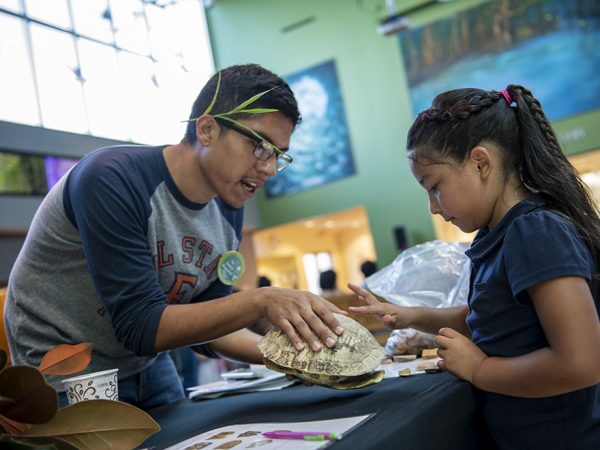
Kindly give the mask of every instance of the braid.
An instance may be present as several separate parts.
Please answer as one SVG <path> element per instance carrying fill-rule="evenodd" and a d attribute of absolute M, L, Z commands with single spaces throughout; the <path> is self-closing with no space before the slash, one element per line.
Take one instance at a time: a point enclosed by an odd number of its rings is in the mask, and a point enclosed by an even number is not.
<path fill-rule="evenodd" d="M 418 115 L 408 134 L 407 147 L 413 149 L 417 147 L 421 148 L 421 156 L 425 156 L 424 152 L 428 153 L 427 158 L 433 158 L 433 152 L 444 157 L 449 157 L 458 162 L 462 162 L 468 155 L 470 150 L 484 140 L 494 140 L 498 143 L 509 147 L 516 143 L 510 134 L 501 130 L 511 127 L 506 125 L 513 124 L 512 130 L 516 128 L 514 114 L 504 101 L 499 102 L 502 96 L 499 92 L 476 89 L 459 89 L 440 94 L 434 100 L 432 106 Z M 501 109 L 505 126 L 497 128 L 497 109 Z"/>
<path fill-rule="evenodd" d="M 482 92 L 482 94 L 472 96 L 463 101 L 458 101 L 454 104 L 444 109 L 433 106 L 421 112 L 417 117 L 416 121 L 422 121 L 447 122 L 462 120 L 467 120 L 473 115 L 494 104 L 501 98 L 501 94 L 495 91 L 487 92 Z"/>
<path fill-rule="evenodd" d="M 564 157 L 563 153 L 557 138 L 542 108 L 540 103 L 533 95 L 530 90 L 518 85 L 510 85 L 507 90 L 515 92 L 518 92 L 528 106 L 535 120 L 545 136 L 547 143 L 552 149 L 554 153 L 562 155 Z"/>
<path fill-rule="evenodd" d="M 495 96 L 490 93 L 482 91 L 481 93 L 469 97 L 462 101 L 458 101 L 447 110 L 452 113 L 453 113 L 456 118 L 462 120 L 467 120 L 473 115 L 480 113 L 484 109 L 489 107 L 496 103 L 499 99 L 499 93 Z"/>
<path fill-rule="evenodd" d="M 455 119 L 454 115 L 448 111 L 442 111 L 434 107 L 432 107 L 423 111 L 417 116 L 417 120 L 420 120 L 436 122 L 447 122 L 451 121 Z"/>
<path fill-rule="evenodd" d="M 558 140 L 539 102 L 529 90 L 519 85 L 511 85 L 507 87 L 508 99 L 500 92 L 477 89 L 460 89 L 444 92 L 434 99 L 431 107 L 419 114 L 408 132 L 407 149 L 416 150 L 415 157 L 425 158 L 435 163 L 449 158 L 460 164 L 467 159 L 471 149 L 485 141 L 494 142 L 500 150 L 506 176 L 512 173 L 520 173 L 522 181 L 528 188 L 540 192 L 551 208 L 570 220 L 591 250 L 597 264 L 600 269 L 600 212 L 589 189 L 581 179 L 562 151 Z M 509 106 L 509 100 L 516 102 L 516 107 Z"/>
<path fill-rule="evenodd" d="M 507 89 L 511 96 L 516 102 L 520 141 L 520 147 L 522 154 L 521 175 L 524 183 L 529 187 L 539 191 L 546 199 L 550 207 L 568 218 L 591 250 L 596 262 L 600 266 L 600 212 L 589 189 L 562 151 L 557 138 L 539 102 L 528 89 L 518 85 L 510 85 Z"/>

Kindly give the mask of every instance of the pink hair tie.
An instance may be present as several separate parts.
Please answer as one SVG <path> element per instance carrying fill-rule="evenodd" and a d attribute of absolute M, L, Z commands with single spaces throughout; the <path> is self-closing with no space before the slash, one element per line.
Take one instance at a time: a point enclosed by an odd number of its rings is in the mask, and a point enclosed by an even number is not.
<path fill-rule="evenodd" d="M 498 92 L 500 92 L 509 106 L 511 106 L 513 102 L 507 90 L 506 89 L 502 89 Z"/>

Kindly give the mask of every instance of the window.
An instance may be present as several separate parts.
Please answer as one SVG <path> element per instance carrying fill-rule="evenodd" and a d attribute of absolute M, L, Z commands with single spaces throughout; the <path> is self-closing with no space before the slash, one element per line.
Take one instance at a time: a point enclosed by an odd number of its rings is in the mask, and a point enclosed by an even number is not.
<path fill-rule="evenodd" d="M 72 1 L 71 4 L 73 16 L 74 28 L 77 33 L 109 44 L 114 44 L 114 37 L 112 29 L 112 17 L 107 0 L 87 0 L 83 2 L 79 1 Z"/>
<path fill-rule="evenodd" d="M 6 10 L 20 13 L 22 10 L 20 2 L 20 0 L 0 0 L 0 8 L 6 9 Z"/>
<path fill-rule="evenodd" d="M 28 56 L 28 48 L 25 24 L 21 19 L 8 15 L 0 15 L 0 99 L 0 120 L 13 121 L 35 126 L 40 124 L 40 118 L 37 101 L 36 91 L 31 62 Z"/>
<path fill-rule="evenodd" d="M 30 28 L 36 77 L 38 86 L 42 121 L 43 127 L 79 133 L 88 133 L 89 129 L 83 97 L 81 71 L 73 40 L 69 34 L 36 24 L 31 24 Z"/>
<path fill-rule="evenodd" d="M 179 121 L 187 116 L 199 91 L 214 71 L 214 67 L 202 2 L 198 0 L 176 0 L 160 3 L 147 0 L 0 0 L 0 99 L 0 120 L 9 121 L 77 133 L 157 145 L 180 142 L 186 127 Z"/>
<path fill-rule="evenodd" d="M 29 17 L 36 20 L 65 29 L 69 29 L 71 25 L 67 0 L 26 0 L 25 5 L 26 11 Z"/>

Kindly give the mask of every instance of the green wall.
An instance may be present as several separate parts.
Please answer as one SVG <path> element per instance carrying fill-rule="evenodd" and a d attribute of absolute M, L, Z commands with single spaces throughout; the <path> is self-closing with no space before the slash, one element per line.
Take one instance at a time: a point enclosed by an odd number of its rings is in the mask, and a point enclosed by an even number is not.
<path fill-rule="evenodd" d="M 409 246 L 435 238 L 425 192 L 411 176 L 405 154 L 406 134 L 411 123 L 408 91 L 397 39 L 393 36 L 381 36 L 375 32 L 380 18 L 387 15 L 384 0 L 216 0 L 207 13 L 216 66 L 220 68 L 239 63 L 258 63 L 284 76 L 334 58 L 341 88 L 357 174 L 298 194 L 268 199 L 261 193 L 258 202 L 263 226 L 268 227 L 361 205 L 366 207 L 381 268 L 398 255 L 392 231 L 397 226 L 405 226 Z M 580 136 L 566 147 L 568 153 L 599 147 L 600 136 L 590 131 L 599 118 L 589 115 L 559 124 L 558 131 L 568 136 Z M 478 4 L 484 0 L 463 0 L 437 4 L 409 17 L 415 25 L 426 23 Z M 408 8 L 424 1 L 396 0 L 397 8 Z M 287 31 L 288 26 L 312 18 L 306 25 Z"/>

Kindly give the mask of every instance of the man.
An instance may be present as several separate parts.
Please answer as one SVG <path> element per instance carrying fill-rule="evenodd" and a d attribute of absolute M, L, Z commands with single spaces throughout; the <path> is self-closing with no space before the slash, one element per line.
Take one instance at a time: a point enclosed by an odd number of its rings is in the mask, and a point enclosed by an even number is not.
<path fill-rule="evenodd" d="M 243 203 L 292 160 L 286 153 L 292 132 L 300 117 L 295 98 L 285 80 L 257 65 L 231 66 L 211 78 L 195 100 L 185 135 L 179 144 L 159 147 L 119 146 L 98 149 L 85 157 L 50 191 L 37 212 L 9 280 L 5 318 L 13 363 L 37 366 L 45 353 L 58 344 L 94 343 L 94 350 L 88 372 L 119 368 L 119 398 L 145 409 L 184 398 L 180 381 L 166 350 L 197 344 L 198 351 L 212 357 L 222 356 L 246 362 L 261 362 L 262 358 L 256 344 L 260 336 L 245 329 L 263 317 L 284 331 L 299 349 L 308 344 L 313 350 L 335 345 L 336 334 L 343 332 L 332 313 L 338 309 L 324 299 L 307 292 L 270 287 L 231 294 L 232 280 L 221 275 L 221 256 L 239 248 L 242 227 Z M 55 388 L 62 391 L 58 377 L 47 377 Z"/>

